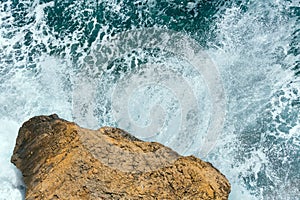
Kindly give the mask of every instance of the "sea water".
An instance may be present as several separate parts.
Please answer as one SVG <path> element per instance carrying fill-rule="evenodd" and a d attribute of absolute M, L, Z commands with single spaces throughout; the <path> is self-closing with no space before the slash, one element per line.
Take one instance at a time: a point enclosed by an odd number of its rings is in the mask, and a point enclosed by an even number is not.
<path fill-rule="evenodd" d="M 150 141 L 157 141 L 171 147 L 183 155 L 194 155 L 213 164 L 228 178 L 232 186 L 230 199 L 299 199 L 300 189 L 300 68 L 299 64 L 300 2 L 295 0 L 283 1 L 270 0 L 266 1 L 194 1 L 116 0 L 90 1 L 44 0 L 24 1 L 2 0 L 0 4 L 0 163 L 0 199 L 24 199 L 25 187 L 20 173 L 10 162 L 18 131 L 23 122 L 36 115 L 48 115 L 54 113 L 67 120 L 74 121 L 84 127 L 95 129 L 105 125 L 121 127 L 139 138 Z"/>

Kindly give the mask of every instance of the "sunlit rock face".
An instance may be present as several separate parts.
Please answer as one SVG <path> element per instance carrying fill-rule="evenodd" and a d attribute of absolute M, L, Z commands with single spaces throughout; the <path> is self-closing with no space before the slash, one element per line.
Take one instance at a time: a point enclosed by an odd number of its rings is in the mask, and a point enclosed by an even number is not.
<path fill-rule="evenodd" d="M 26 187 L 26 199 L 227 199 L 230 191 L 230 185 L 226 177 L 210 164 L 192 156 L 182 157 L 173 150 L 155 142 L 144 142 L 134 137 L 121 129 L 106 127 L 95 130 L 84 129 L 74 123 L 63 120 L 56 115 L 34 117 L 24 123 L 19 132 L 11 161 L 21 170 Z"/>

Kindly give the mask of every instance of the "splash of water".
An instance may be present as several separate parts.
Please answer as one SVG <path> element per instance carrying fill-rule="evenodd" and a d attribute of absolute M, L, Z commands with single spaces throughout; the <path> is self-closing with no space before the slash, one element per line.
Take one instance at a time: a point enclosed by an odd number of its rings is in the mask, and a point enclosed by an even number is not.
<path fill-rule="evenodd" d="M 216 3 L 197 1 L 193 2 L 157 1 L 43 1 L 16 1 L 5 0 L 0 5 L 0 117 L 1 125 L 0 142 L 0 192 L 3 199 L 23 199 L 24 188 L 19 172 L 9 163 L 18 129 L 24 121 L 35 115 L 57 113 L 61 117 L 91 128 L 107 125 L 113 126 L 121 124 L 117 108 L 124 94 L 114 99 L 114 91 L 118 93 L 125 90 L 116 90 L 116 86 L 131 84 L 130 79 L 141 80 L 148 83 L 142 84 L 127 97 L 129 104 L 122 102 L 128 111 L 130 120 L 142 127 L 147 127 L 153 119 L 161 119 L 154 123 L 159 125 L 157 131 L 146 139 L 159 141 L 187 154 L 192 153 L 201 157 L 201 144 L 205 139 L 213 105 L 203 71 L 196 71 L 191 60 L 182 58 L 179 49 L 165 51 L 160 48 L 150 47 L 138 48 L 128 52 L 122 52 L 122 45 L 112 46 L 103 45 L 105 41 L 119 40 L 118 36 L 129 30 L 134 31 L 148 27 L 152 27 L 175 31 L 196 41 L 198 45 L 202 45 L 219 72 L 226 95 L 226 114 L 224 126 L 212 150 L 204 159 L 210 161 L 228 177 L 232 185 L 231 199 L 298 199 L 300 191 L 298 187 L 300 178 L 299 170 L 300 136 L 299 95 L 300 91 L 299 68 L 299 1 L 242 1 L 232 2 L 220 1 Z M 191 92 L 186 94 L 189 99 L 197 104 L 197 112 L 189 112 L 186 127 L 192 127 L 198 134 L 187 137 L 172 133 L 177 132 L 182 122 L 181 104 L 184 97 L 176 90 Z M 97 54 L 100 45 L 101 52 L 111 51 L 118 52 L 118 56 L 105 60 Z M 176 79 L 153 79 L 166 74 Z M 165 80 L 174 81 L 173 86 L 164 87 Z M 184 148 L 175 145 L 179 142 L 187 144 Z M 152 85 L 153 81 L 161 81 L 163 84 Z M 78 96 L 78 91 L 90 91 L 83 94 Z M 142 74 L 149 78 L 141 79 Z"/>

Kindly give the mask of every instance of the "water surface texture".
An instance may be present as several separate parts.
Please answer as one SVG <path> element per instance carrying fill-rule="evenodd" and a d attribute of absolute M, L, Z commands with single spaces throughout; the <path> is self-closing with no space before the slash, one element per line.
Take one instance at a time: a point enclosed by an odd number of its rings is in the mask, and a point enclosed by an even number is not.
<path fill-rule="evenodd" d="M 160 142 L 171 147 L 182 155 L 193 155 L 210 162 L 224 173 L 232 185 L 231 199 L 262 199 L 291 200 L 300 199 L 300 15 L 300 4 L 298 0 L 252 0 L 227 1 L 127 0 L 2 0 L 0 4 L 0 199 L 24 199 L 25 188 L 20 173 L 10 162 L 18 130 L 23 122 L 36 115 L 48 115 L 54 113 L 67 120 L 74 121 L 83 127 L 94 129 L 104 126 L 118 126 L 145 140 Z"/>

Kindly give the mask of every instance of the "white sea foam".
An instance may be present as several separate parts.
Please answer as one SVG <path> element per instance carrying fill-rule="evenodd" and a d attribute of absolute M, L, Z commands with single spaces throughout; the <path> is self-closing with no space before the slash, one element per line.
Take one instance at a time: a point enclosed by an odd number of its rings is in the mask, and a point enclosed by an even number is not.
<path fill-rule="evenodd" d="M 10 156 L 12 155 L 16 136 L 17 136 L 18 128 L 21 125 L 14 121 L 3 118 L 0 121 L 0 131 L 1 129 L 0 138 L 1 143 L 0 148 L 0 182 L 1 186 L 0 191 L 1 195 L 0 198 L 1 200 L 14 199 L 22 199 L 24 190 L 20 190 L 21 188 L 25 188 L 20 177 L 20 173 L 14 165 L 10 163 Z"/>
<path fill-rule="evenodd" d="M 293 156 L 299 155 L 300 147 L 299 108 L 300 80 L 294 76 L 294 71 L 289 70 L 299 60 L 299 56 L 289 53 L 293 33 L 298 28 L 296 18 L 288 16 L 293 8 L 299 6 L 299 2 L 295 1 L 284 2 L 280 1 L 244 1 L 240 4 L 222 5 L 216 15 L 215 27 L 216 39 L 209 44 L 210 48 L 206 51 L 218 68 L 226 94 L 226 116 L 223 132 L 217 139 L 215 147 L 205 159 L 211 162 L 224 173 L 231 183 L 232 187 L 230 199 L 299 199 L 299 181 L 292 178 L 299 176 L 297 169 L 298 163 Z M 83 126 L 94 128 L 104 125 L 117 125 L 110 107 L 113 89 L 116 85 L 115 76 L 109 72 L 116 68 L 106 69 L 99 66 L 80 69 L 88 55 L 92 55 L 96 61 L 100 59 L 97 55 L 85 50 L 86 48 L 97 49 L 97 42 L 90 45 L 85 41 L 76 51 L 83 55 L 74 63 L 72 46 L 82 39 L 83 29 L 77 29 L 69 33 L 62 39 L 57 39 L 55 31 L 49 27 L 45 20 L 45 8 L 55 6 L 55 3 L 41 4 L 37 1 L 24 3 L 30 11 L 27 17 L 35 17 L 35 21 L 22 26 L 13 25 L 14 19 L 11 8 L 12 0 L 0 4 L 0 142 L 0 199 L 22 199 L 22 183 L 20 174 L 10 162 L 18 129 L 24 121 L 35 115 L 56 113 L 61 117 L 78 123 Z M 149 123 L 150 108 L 154 102 L 170 110 L 180 108 L 180 102 L 176 100 L 176 95 L 162 87 L 158 92 L 151 96 L 158 86 L 150 88 L 147 99 L 140 99 L 147 89 L 140 87 L 130 97 L 133 103 L 128 105 L 128 110 L 133 113 L 131 117 L 141 125 Z M 203 95 L 200 91 L 205 91 L 202 82 L 205 77 L 196 76 L 193 70 L 189 71 L 190 63 L 172 56 L 161 55 L 162 59 L 157 59 L 160 65 L 173 70 L 183 68 L 194 76 L 182 75 L 183 79 L 200 93 L 196 97 Z M 175 144 L 170 133 L 179 126 L 176 113 L 169 113 L 170 119 L 176 124 L 169 128 L 167 136 L 159 135 L 155 139 L 167 145 Z M 108 1 L 106 9 L 110 9 L 125 20 L 127 16 L 122 12 L 123 0 L 117 4 L 113 1 Z M 94 3 L 88 4 L 85 9 L 75 8 L 80 1 L 68 8 L 75 9 L 74 20 L 79 19 L 83 12 L 92 13 Z M 101 27 L 97 35 L 98 41 L 103 33 L 104 39 L 118 37 L 110 34 L 112 30 L 107 25 Z M 47 53 L 35 54 L 29 60 L 31 48 L 38 44 L 44 44 Z M 65 47 L 60 58 L 49 56 L 50 44 L 58 48 Z M 32 34 L 32 46 L 24 46 L 24 38 L 29 29 Z M 147 56 L 146 52 L 128 57 L 129 62 L 135 56 L 135 63 Z M 135 112 L 135 105 L 142 105 L 141 110 L 147 109 L 149 116 L 140 116 L 141 112 Z M 195 143 L 185 152 L 197 154 L 198 149 Z M 210 115 L 202 115 L 203 130 L 207 125 L 206 119 Z M 134 70 L 129 70 L 121 76 L 133 77 Z M 197 4 L 197 0 L 195 4 L 190 3 L 186 6 L 190 12 Z M 155 8 L 156 1 L 149 1 L 149 8 Z M 93 26 L 92 31 L 96 29 L 97 19 L 93 17 Z M 146 65 L 150 71 L 154 65 Z M 85 92 L 87 88 L 96 93 Z M 202 103 L 208 101 L 203 96 Z M 188 144 L 191 139 L 184 138 Z M 210 111 L 209 106 L 203 110 Z M 81 92 L 86 95 L 77 96 Z M 74 109 L 74 105 L 82 106 Z M 202 13 L 195 13 L 196 16 Z M 89 77 L 88 82 L 85 76 Z M 198 135 L 199 139 L 204 138 Z"/>

